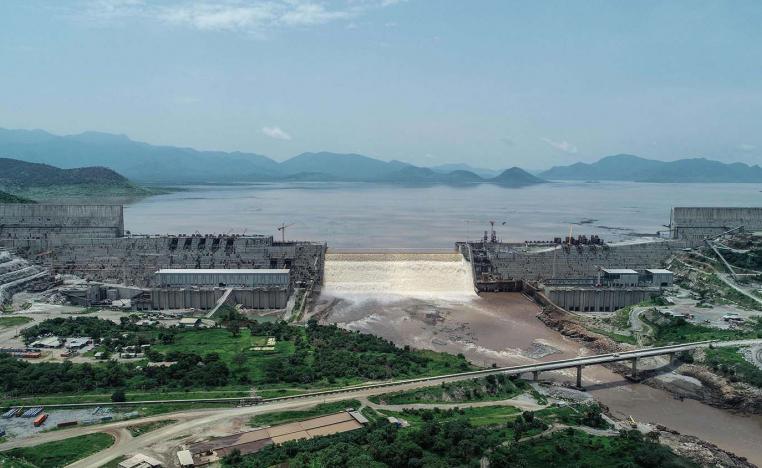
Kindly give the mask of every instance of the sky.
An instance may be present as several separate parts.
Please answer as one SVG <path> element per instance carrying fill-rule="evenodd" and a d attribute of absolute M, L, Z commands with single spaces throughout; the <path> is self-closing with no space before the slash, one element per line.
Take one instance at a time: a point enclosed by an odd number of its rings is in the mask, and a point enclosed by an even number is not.
<path fill-rule="evenodd" d="M 497 169 L 516 165 L 535 170 L 624 152 L 661 160 L 699 157 L 762 164 L 762 2 L 755 0 L 676 1 L 350 0 L 3 0 L 0 4 L 0 128 L 40 128 L 59 134 L 99 131 L 125 134 L 139 141 L 214 150 L 255 152 L 280 160 L 308 151 L 352 152 L 428 166 L 456 162 Z"/>

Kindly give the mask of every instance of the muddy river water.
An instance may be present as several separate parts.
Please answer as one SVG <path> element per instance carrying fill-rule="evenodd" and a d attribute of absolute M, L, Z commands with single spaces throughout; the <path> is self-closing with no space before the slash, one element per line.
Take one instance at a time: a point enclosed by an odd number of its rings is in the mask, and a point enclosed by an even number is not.
<path fill-rule="evenodd" d="M 403 274 L 405 258 L 392 265 L 370 264 L 361 265 L 348 263 L 362 259 L 333 259 L 329 257 L 326 267 L 326 288 L 315 309 L 325 320 L 350 329 L 382 336 L 398 344 L 462 354 L 478 365 L 514 365 L 546 360 L 563 359 L 592 353 L 583 346 L 550 329 L 537 319 L 538 306 L 519 293 L 484 294 L 478 297 L 461 281 L 464 274 L 458 259 L 442 259 L 442 264 L 414 265 L 416 275 Z M 631 415 L 638 421 L 658 423 L 685 434 L 693 435 L 747 458 L 756 465 L 762 465 L 762 416 L 748 416 L 714 408 L 693 400 L 677 400 L 668 393 L 642 384 L 634 384 L 600 365 L 584 369 L 583 383 L 590 393 L 621 419 Z M 549 373 L 542 378 L 573 381 L 575 370 Z M 401 274 L 408 275 L 401 282 L 391 278 Z M 377 287 L 380 280 L 387 287 Z"/>

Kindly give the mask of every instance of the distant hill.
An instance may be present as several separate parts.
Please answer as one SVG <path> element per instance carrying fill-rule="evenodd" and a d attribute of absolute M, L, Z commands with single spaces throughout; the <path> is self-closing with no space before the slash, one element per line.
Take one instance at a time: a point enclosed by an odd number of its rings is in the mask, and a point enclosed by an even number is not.
<path fill-rule="evenodd" d="M 63 168 L 71 168 L 91 166 L 106 166 L 133 180 L 152 183 L 203 182 L 218 180 L 252 180 L 270 177 L 279 174 L 278 163 L 264 156 L 250 153 L 233 153 L 206 151 L 168 146 L 156 146 L 131 140 L 127 136 L 95 132 L 86 132 L 78 135 L 58 136 L 39 130 L 12 130 L 0 129 L 0 156 L 47 164 Z"/>
<path fill-rule="evenodd" d="M 8 193 L 6 192 L 0 191 L 0 203 L 37 203 L 33 200 L 29 199 Z"/>
<path fill-rule="evenodd" d="M 473 173 L 484 179 L 495 177 L 499 175 L 500 171 L 472 166 L 464 163 L 456 163 L 454 164 L 445 164 L 431 167 L 431 169 L 437 172 L 447 174 L 456 171 L 465 171 Z"/>
<path fill-rule="evenodd" d="M 326 152 L 303 153 L 280 163 L 261 155 L 252 153 L 206 151 L 168 146 L 156 146 L 131 140 L 128 136 L 96 132 L 87 132 L 76 135 L 59 136 L 40 130 L 12 130 L 0 129 L 0 156 L 49 165 L 41 173 L 57 168 L 72 169 L 89 166 L 107 167 L 132 180 L 144 183 L 178 184 L 265 181 L 370 182 L 412 185 L 452 184 L 463 185 L 492 182 L 505 186 L 521 186 L 542 181 L 527 174 L 508 176 L 484 169 L 476 169 L 464 164 L 446 165 L 435 168 L 425 168 L 398 161 L 385 161 L 358 154 L 345 154 Z M 57 176 L 61 180 L 68 173 L 61 173 Z M 85 167 L 89 172 L 95 168 Z"/>
<path fill-rule="evenodd" d="M 287 160 L 279 164 L 278 168 L 281 174 L 293 174 L 302 172 L 327 174 L 337 179 L 364 181 L 381 178 L 408 165 L 397 161 L 387 162 L 357 154 L 342 154 L 325 152 L 317 153 L 304 153 Z"/>
<path fill-rule="evenodd" d="M 506 187 L 520 187 L 538 184 L 546 181 L 541 178 L 537 177 L 517 167 L 513 167 L 506 170 L 496 177 L 489 180 L 491 182 Z"/>
<path fill-rule="evenodd" d="M 621 154 L 606 157 L 592 164 L 582 163 L 577 163 L 567 166 L 557 166 L 541 173 L 541 177 L 552 180 L 614 180 L 644 182 L 658 182 L 662 183 L 675 182 L 708 183 L 735 182 L 762 183 L 762 168 L 756 165 L 752 166 L 741 163 L 724 163 L 703 158 L 685 159 L 668 162 L 647 159 L 632 155 Z"/>
<path fill-rule="evenodd" d="M 142 193 L 143 189 L 134 186 L 123 176 L 110 169 L 102 167 L 90 167 L 63 169 L 45 164 L 33 163 L 7 158 L 0 158 L 0 190 L 18 195 L 35 194 L 46 194 L 66 196 L 87 195 L 106 193 L 117 195 L 130 195 Z"/>

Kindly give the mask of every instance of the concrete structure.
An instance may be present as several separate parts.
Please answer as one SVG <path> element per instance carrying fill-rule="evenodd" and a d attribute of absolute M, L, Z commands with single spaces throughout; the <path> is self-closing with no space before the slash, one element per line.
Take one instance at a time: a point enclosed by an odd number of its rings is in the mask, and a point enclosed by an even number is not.
<path fill-rule="evenodd" d="M 642 270 L 661 267 L 668 257 L 686 247 L 686 242 L 655 238 L 650 240 L 642 239 L 635 241 L 601 245 L 574 245 L 528 246 L 524 244 L 494 243 L 458 243 L 457 247 L 473 265 L 475 282 L 479 284 L 501 283 L 510 284 L 517 281 L 540 281 L 548 279 L 565 279 L 596 278 L 600 270 L 608 268 Z"/>
<path fill-rule="evenodd" d="M 239 304 L 245 308 L 252 309 L 281 309 L 286 307 L 291 291 L 286 287 L 270 287 L 268 288 L 235 288 L 231 289 L 219 288 L 156 288 L 149 290 L 150 302 L 139 305 L 133 301 L 133 309 L 140 310 L 178 310 L 187 309 L 210 310 L 215 308 L 220 300 L 224 299 L 225 304 Z M 224 297 L 229 290 L 228 297 Z"/>
<path fill-rule="evenodd" d="M 141 454 L 137 454 L 132 457 L 122 461 L 118 465 L 119 468 L 154 468 L 161 467 L 162 463 L 154 458 Z"/>
<path fill-rule="evenodd" d="M 290 271 L 286 269 L 163 269 L 156 272 L 158 284 L 162 287 L 216 286 L 223 287 L 237 287 L 242 288 L 253 287 L 288 287 L 290 283 Z"/>
<path fill-rule="evenodd" d="M 672 287 L 674 280 L 674 274 L 670 270 L 662 269 L 647 269 L 641 274 L 640 283 L 656 287 Z"/>
<path fill-rule="evenodd" d="M 44 268 L 30 263 L 30 262 L 11 253 L 9 251 L 0 249 L 0 305 L 11 300 L 13 294 L 25 289 L 40 290 L 44 290 L 53 283 L 53 279 Z"/>
<path fill-rule="evenodd" d="M 639 282 L 639 273 L 635 270 L 629 269 L 605 268 L 601 270 L 601 284 L 614 287 L 630 287 L 637 286 Z"/>
<path fill-rule="evenodd" d="M 705 238 L 716 236 L 726 231 L 743 226 L 745 231 L 757 231 L 762 230 L 762 207 L 674 207 L 671 214 L 670 227 L 673 238 L 687 241 L 695 245 L 700 244 Z"/>
<path fill-rule="evenodd" d="M 570 311 L 581 312 L 612 312 L 621 308 L 640 303 L 648 299 L 658 297 L 661 293 L 661 288 L 633 287 L 629 288 L 617 287 L 569 287 L 547 286 L 543 289 L 547 297 L 558 306 Z"/>
<path fill-rule="evenodd" d="M 123 209 L 122 205 L 71 205 L 49 204 L 0 204 L 0 239 L 62 239 L 75 237 L 84 238 L 116 238 L 124 235 Z"/>

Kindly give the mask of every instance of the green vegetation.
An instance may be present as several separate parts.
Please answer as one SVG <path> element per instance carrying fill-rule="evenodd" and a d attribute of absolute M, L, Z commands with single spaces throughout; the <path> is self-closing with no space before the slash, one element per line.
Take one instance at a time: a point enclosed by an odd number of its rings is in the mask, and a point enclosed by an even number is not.
<path fill-rule="evenodd" d="M 25 461 L 12 458 L 3 453 L 0 453 L 0 467 L 3 468 L 39 468 L 31 463 Z"/>
<path fill-rule="evenodd" d="M 639 431 L 623 431 L 619 437 L 603 437 L 590 435 L 577 430 L 570 429 L 521 443 L 501 446 L 489 455 L 490 466 L 494 468 L 503 468 L 519 466 L 528 468 L 567 467 L 638 467 L 685 468 L 697 466 L 693 463 L 675 454 L 668 448 L 643 436 Z"/>
<path fill-rule="evenodd" d="M 29 317 L 21 316 L 4 316 L 0 318 L 0 328 L 6 328 L 18 326 L 23 325 L 32 321 L 33 319 Z"/>
<path fill-rule="evenodd" d="M 492 468 L 525 467 L 581 467 L 585 466 L 648 467 L 664 466 L 673 468 L 694 466 L 655 441 L 644 437 L 637 431 L 623 431 L 620 436 L 606 437 L 592 436 L 572 429 L 552 433 L 536 438 L 550 427 L 547 423 L 572 418 L 570 408 L 548 408 L 546 412 L 521 412 L 513 407 L 490 407 L 453 410 L 410 410 L 402 413 L 382 412 L 382 414 L 400 416 L 411 424 L 406 428 L 399 428 L 378 417 L 367 407 L 364 412 L 371 423 L 363 429 L 307 440 L 295 441 L 276 446 L 269 446 L 255 454 L 244 456 L 233 454 L 223 461 L 224 466 L 249 467 L 267 467 L 287 463 L 291 468 L 344 467 L 387 467 L 414 466 L 437 467 L 478 467 L 482 458 L 487 457 Z M 585 417 L 585 407 L 594 412 L 593 406 L 576 405 L 574 409 Z"/>
<path fill-rule="evenodd" d="M 627 335 L 606 330 L 594 327 L 588 327 L 589 330 L 602 335 L 606 336 L 616 342 L 637 345 L 637 339 L 632 335 Z"/>
<path fill-rule="evenodd" d="M 319 416 L 341 412 L 348 408 L 359 409 L 360 403 L 358 400 L 351 399 L 334 402 L 319 404 L 309 410 L 280 412 L 274 413 L 267 413 L 256 416 L 250 419 L 249 425 L 253 427 L 280 424 L 312 418 Z"/>
<path fill-rule="evenodd" d="M 95 433 L 42 444 L 30 447 L 12 449 L 4 453 L 7 457 L 38 467 L 62 467 L 96 453 L 109 447 L 114 443 L 114 439 L 111 435 L 103 433 Z"/>
<path fill-rule="evenodd" d="M 155 430 L 168 425 L 173 424 L 177 422 L 177 420 L 168 419 L 166 420 L 156 421 L 147 423 L 139 424 L 132 426 L 127 426 L 126 429 L 130 432 L 133 437 L 137 437 L 141 435 Z"/>
<path fill-rule="evenodd" d="M 36 203 L 35 201 L 30 199 L 15 195 L 4 191 L 0 191 L 0 203 Z"/>
<path fill-rule="evenodd" d="M 654 328 L 654 345 L 664 345 L 676 343 L 710 340 L 729 340 L 762 338 L 762 318 L 755 317 L 747 321 L 741 328 L 733 329 L 718 329 L 690 323 L 682 318 L 663 317 L 656 321 L 643 319 L 646 323 Z"/>
<path fill-rule="evenodd" d="M 705 352 L 705 362 L 710 368 L 724 376 L 733 382 L 739 381 L 754 385 L 758 387 L 762 387 L 762 369 L 747 361 L 740 353 L 739 348 L 733 347 L 725 347 L 721 348 L 707 349 Z"/>
<path fill-rule="evenodd" d="M 392 393 L 372 396 L 368 399 L 375 403 L 382 403 L 393 405 L 415 403 L 426 403 L 449 402 L 455 403 L 464 402 L 487 401 L 509 399 L 527 391 L 532 387 L 525 381 L 515 378 L 510 378 L 502 374 L 496 374 L 481 378 L 450 383 L 443 383 L 437 387 L 426 387 L 409 391 Z"/>
<path fill-rule="evenodd" d="M 377 337 L 344 330 L 334 326 L 322 326 L 311 320 L 306 328 L 291 326 L 284 322 L 262 323 L 248 320 L 233 310 L 220 316 L 222 328 L 199 330 L 171 329 L 137 326 L 137 316 L 123 317 L 119 323 L 92 317 L 57 318 L 45 321 L 25 329 L 22 334 L 27 342 L 47 333 L 62 336 L 88 336 L 101 340 L 98 350 L 110 353 L 134 346 L 151 345 L 145 356 L 150 361 L 168 361 L 174 363 L 167 366 L 150 366 L 145 361 L 129 362 L 108 361 L 95 363 L 49 362 L 32 363 L 0 354 L 0 370 L 7 378 L 0 383 L 0 389 L 10 397 L 67 393 L 80 395 L 111 392 L 123 389 L 128 402 L 136 392 L 191 390 L 245 390 L 255 384 L 263 397 L 299 392 L 293 388 L 324 388 L 360 383 L 365 381 L 435 375 L 473 369 L 463 356 L 397 347 L 391 342 Z M 253 351 L 251 347 L 264 341 L 268 336 L 276 339 L 275 351 Z"/>

